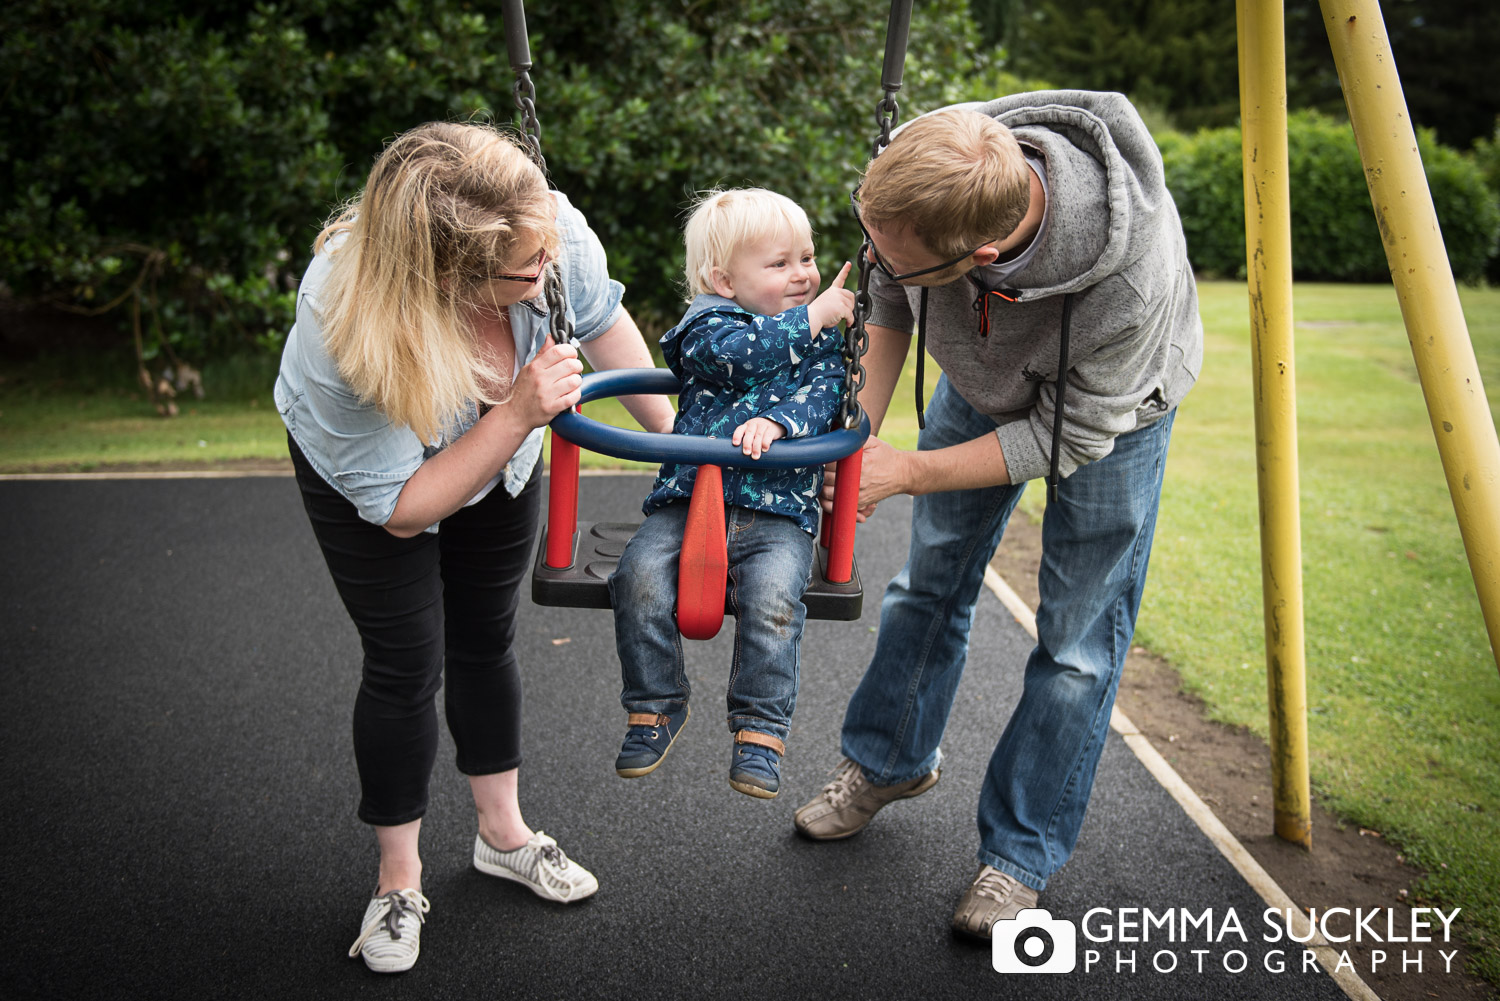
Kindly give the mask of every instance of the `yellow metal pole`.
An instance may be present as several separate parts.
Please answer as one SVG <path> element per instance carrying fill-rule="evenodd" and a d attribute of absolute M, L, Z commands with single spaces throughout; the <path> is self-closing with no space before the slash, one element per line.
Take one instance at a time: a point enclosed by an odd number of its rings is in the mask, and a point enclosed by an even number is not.
<path fill-rule="evenodd" d="M 1368 183 L 1378 227 L 1382 238 L 1492 648 L 1500 667 L 1500 446 L 1452 275 L 1380 9 L 1375 0 L 1319 0 Z"/>
<path fill-rule="evenodd" d="M 1308 763 L 1293 320 L 1283 0 L 1237 0 L 1244 187 L 1264 609 L 1275 834 L 1288 841 L 1311 847 L 1310 787 Z"/>

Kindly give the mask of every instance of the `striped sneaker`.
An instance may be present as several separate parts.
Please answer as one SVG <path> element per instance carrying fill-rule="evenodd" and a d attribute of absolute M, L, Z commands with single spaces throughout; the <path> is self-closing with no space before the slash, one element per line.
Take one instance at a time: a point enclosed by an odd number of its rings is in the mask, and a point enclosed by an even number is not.
<path fill-rule="evenodd" d="M 510 851 L 501 851 L 491 846 L 480 836 L 476 836 L 473 865 L 482 872 L 521 883 L 545 899 L 566 903 L 577 901 L 592 895 L 598 890 L 598 883 L 593 874 L 568 858 L 554 839 L 537 830 L 525 845 Z"/>
<path fill-rule="evenodd" d="M 415 963 L 419 955 L 421 927 L 430 908 L 430 902 L 417 889 L 401 889 L 370 900 L 364 915 L 361 933 L 349 950 L 350 959 L 361 954 L 368 968 L 375 972 L 392 973 L 409 970 Z"/>

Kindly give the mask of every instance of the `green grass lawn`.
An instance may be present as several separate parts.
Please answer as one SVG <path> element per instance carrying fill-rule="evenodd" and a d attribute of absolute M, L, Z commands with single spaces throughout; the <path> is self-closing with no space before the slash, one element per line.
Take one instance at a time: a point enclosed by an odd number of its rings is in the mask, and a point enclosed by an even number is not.
<path fill-rule="evenodd" d="M 1323 802 L 1351 822 L 1380 831 L 1430 874 L 1413 892 L 1461 906 L 1489 979 L 1500 983 L 1500 678 L 1491 652 L 1394 292 L 1383 286 L 1298 285 L 1295 302 L 1309 737 L 1313 783 Z M 1243 283 L 1206 283 L 1200 291 L 1207 338 L 1202 379 L 1182 407 L 1176 424 L 1148 589 L 1137 639 L 1173 662 L 1218 718 L 1267 734 L 1267 719 L 1247 304 Z M 1500 401 L 1500 290 L 1464 290 L 1462 299 L 1494 414 Z"/>
<path fill-rule="evenodd" d="M 1295 301 L 1310 749 L 1315 788 L 1324 803 L 1350 821 L 1381 832 L 1430 874 L 1412 893 L 1461 908 L 1485 976 L 1500 982 L 1500 685 L 1395 298 L 1390 286 L 1298 285 Z M 1213 282 L 1200 286 L 1207 339 L 1202 380 L 1183 405 L 1176 425 L 1152 567 L 1137 639 L 1170 660 L 1218 718 L 1267 733 L 1247 300 L 1244 284 Z M 50 361 L 4 371 L 0 389 L 0 471 L 95 468 L 105 463 L 285 458 L 284 435 L 270 398 L 273 361 L 240 361 L 205 369 L 208 399 L 182 402 L 182 416 L 163 421 L 130 386 L 131 359 L 123 353 L 65 365 Z M 1465 311 L 1494 413 L 1500 413 L 1500 289 L 1462 290 Z M 916 444 L 911 361 L 887 419 L 885 437 L 902 448 Z M 610 423 L 629 423 L 617 402 L 591 403 L 588 415 Z M 1022 505 L 1033 513 L 1041 509 L 1041 490 L 1032 490 Z M 586 466 L 618 466 L 614 460 L 585 454 Z M 939 372 L 928 364 L 928 397 Z"/>
<path fill-rule="evenodd" d="M 178 399 L 179 416 L 167 420 L 159 416 L 133 381 L 134 357 L 127 346 L 116 351 L 66 359 L 50 357 L 32 364 L 0 367 L 0 472 L 85 471 L 115 464 L 176 464 L 251 459 L 287 459 L 285 430 L 270 397 L 276 361 L 263 358 L 240 358 L 204 366 L 205 400 L 196 400 L 190 394 Z"/>

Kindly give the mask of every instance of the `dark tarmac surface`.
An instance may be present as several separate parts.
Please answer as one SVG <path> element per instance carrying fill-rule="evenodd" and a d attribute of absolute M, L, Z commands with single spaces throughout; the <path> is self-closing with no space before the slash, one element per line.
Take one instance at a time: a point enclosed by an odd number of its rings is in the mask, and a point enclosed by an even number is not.
<path fill-rule="evenodd" d="M 821 845 L 796 837 L 790 819 L 838 761 L 838 730 L 846 700 L 873 649 L 882 587 L 904 561 L 909 503 L 892 499 L 860 533 L 857 552 L 867 593 L 862 621 L 808 624 L 801 687 L 780 798 L 757 802 L 728 788 L 729 742 L 722 711 L 733 623 L 713 642 L 688 647 L 696 713 L 666 765 L 644 780 L 620 781 L 611 768 L 623 727 L 610 613 L 524 607 L 517 641 L 526 679 L 524 815 L 600 878 L 597 897 L 565 907 L 471 869 L 474 811 L 445 732 L 423 829 L 424 891 L 433 903 L 416 969 L 390 978 L 345 957 L 375 878 L 375 840 L 353 814 L 358 795 L 348 725 L 358 676 L 359 642 L 334 593 L 290 477 L 166 481 L 0 482 L 6 572 L 0 585 L 0 653 L 4 682 L 0 790 L 11 809 L 3 856 L 8 903 L 0 988 L 6 998 L 1161 998 L 1343 998 L 1335 983 L 1287 950 L 1287 973 L 1269 973 L 1262 902 L 1112 733 L 1076 854 L 1040 898 L 1055 918 L 1079 922 L 1091 908 L 1212 909 L 1215 933 L 1232 908 L 1250 940 L 1078 943 L 1079 967 L 1071 975 L 1003 975 L 992 969 L 990 949 L 953 938 L 947 921 L 977 866 L 974 810 L 984 767 L 1015 698 L 1030 641 L 988 591 L 981 594 L 969 663 L 944 742 L 944 778 L 929 794 L 888 808 L 857 838 Z M 649 481 L 626 475 L 583 480 L 582 519 L 632 520 Z"/>

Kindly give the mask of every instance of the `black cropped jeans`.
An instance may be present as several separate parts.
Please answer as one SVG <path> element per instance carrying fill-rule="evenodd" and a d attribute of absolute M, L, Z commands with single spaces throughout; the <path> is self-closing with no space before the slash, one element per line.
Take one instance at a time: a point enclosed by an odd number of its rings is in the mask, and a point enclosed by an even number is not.
<path fill-rule="evenodd" d="M 520 495 L 512 499 L 500 483 L 481 501 L 442 520 L 440 531 L 403 540 L 360 518 L 354 506 L 321 478 L 289 437 L 289 446 L 304 505 L 338 592 L 361 637 L 364 667 L 353 713 L 354 747 L 362 794 L 357 816 L 371 825 L 394 826 L 422 818 L 428 802 L 428 787 L 439 741 L 435 696 L 443 687 L 446 721 L 456 746 L 456 767 L 467 776 L 504 772 L 520 765 L 521 682 L 513 644 L 517 609 L 539 515 L 541 462 Z"/>

